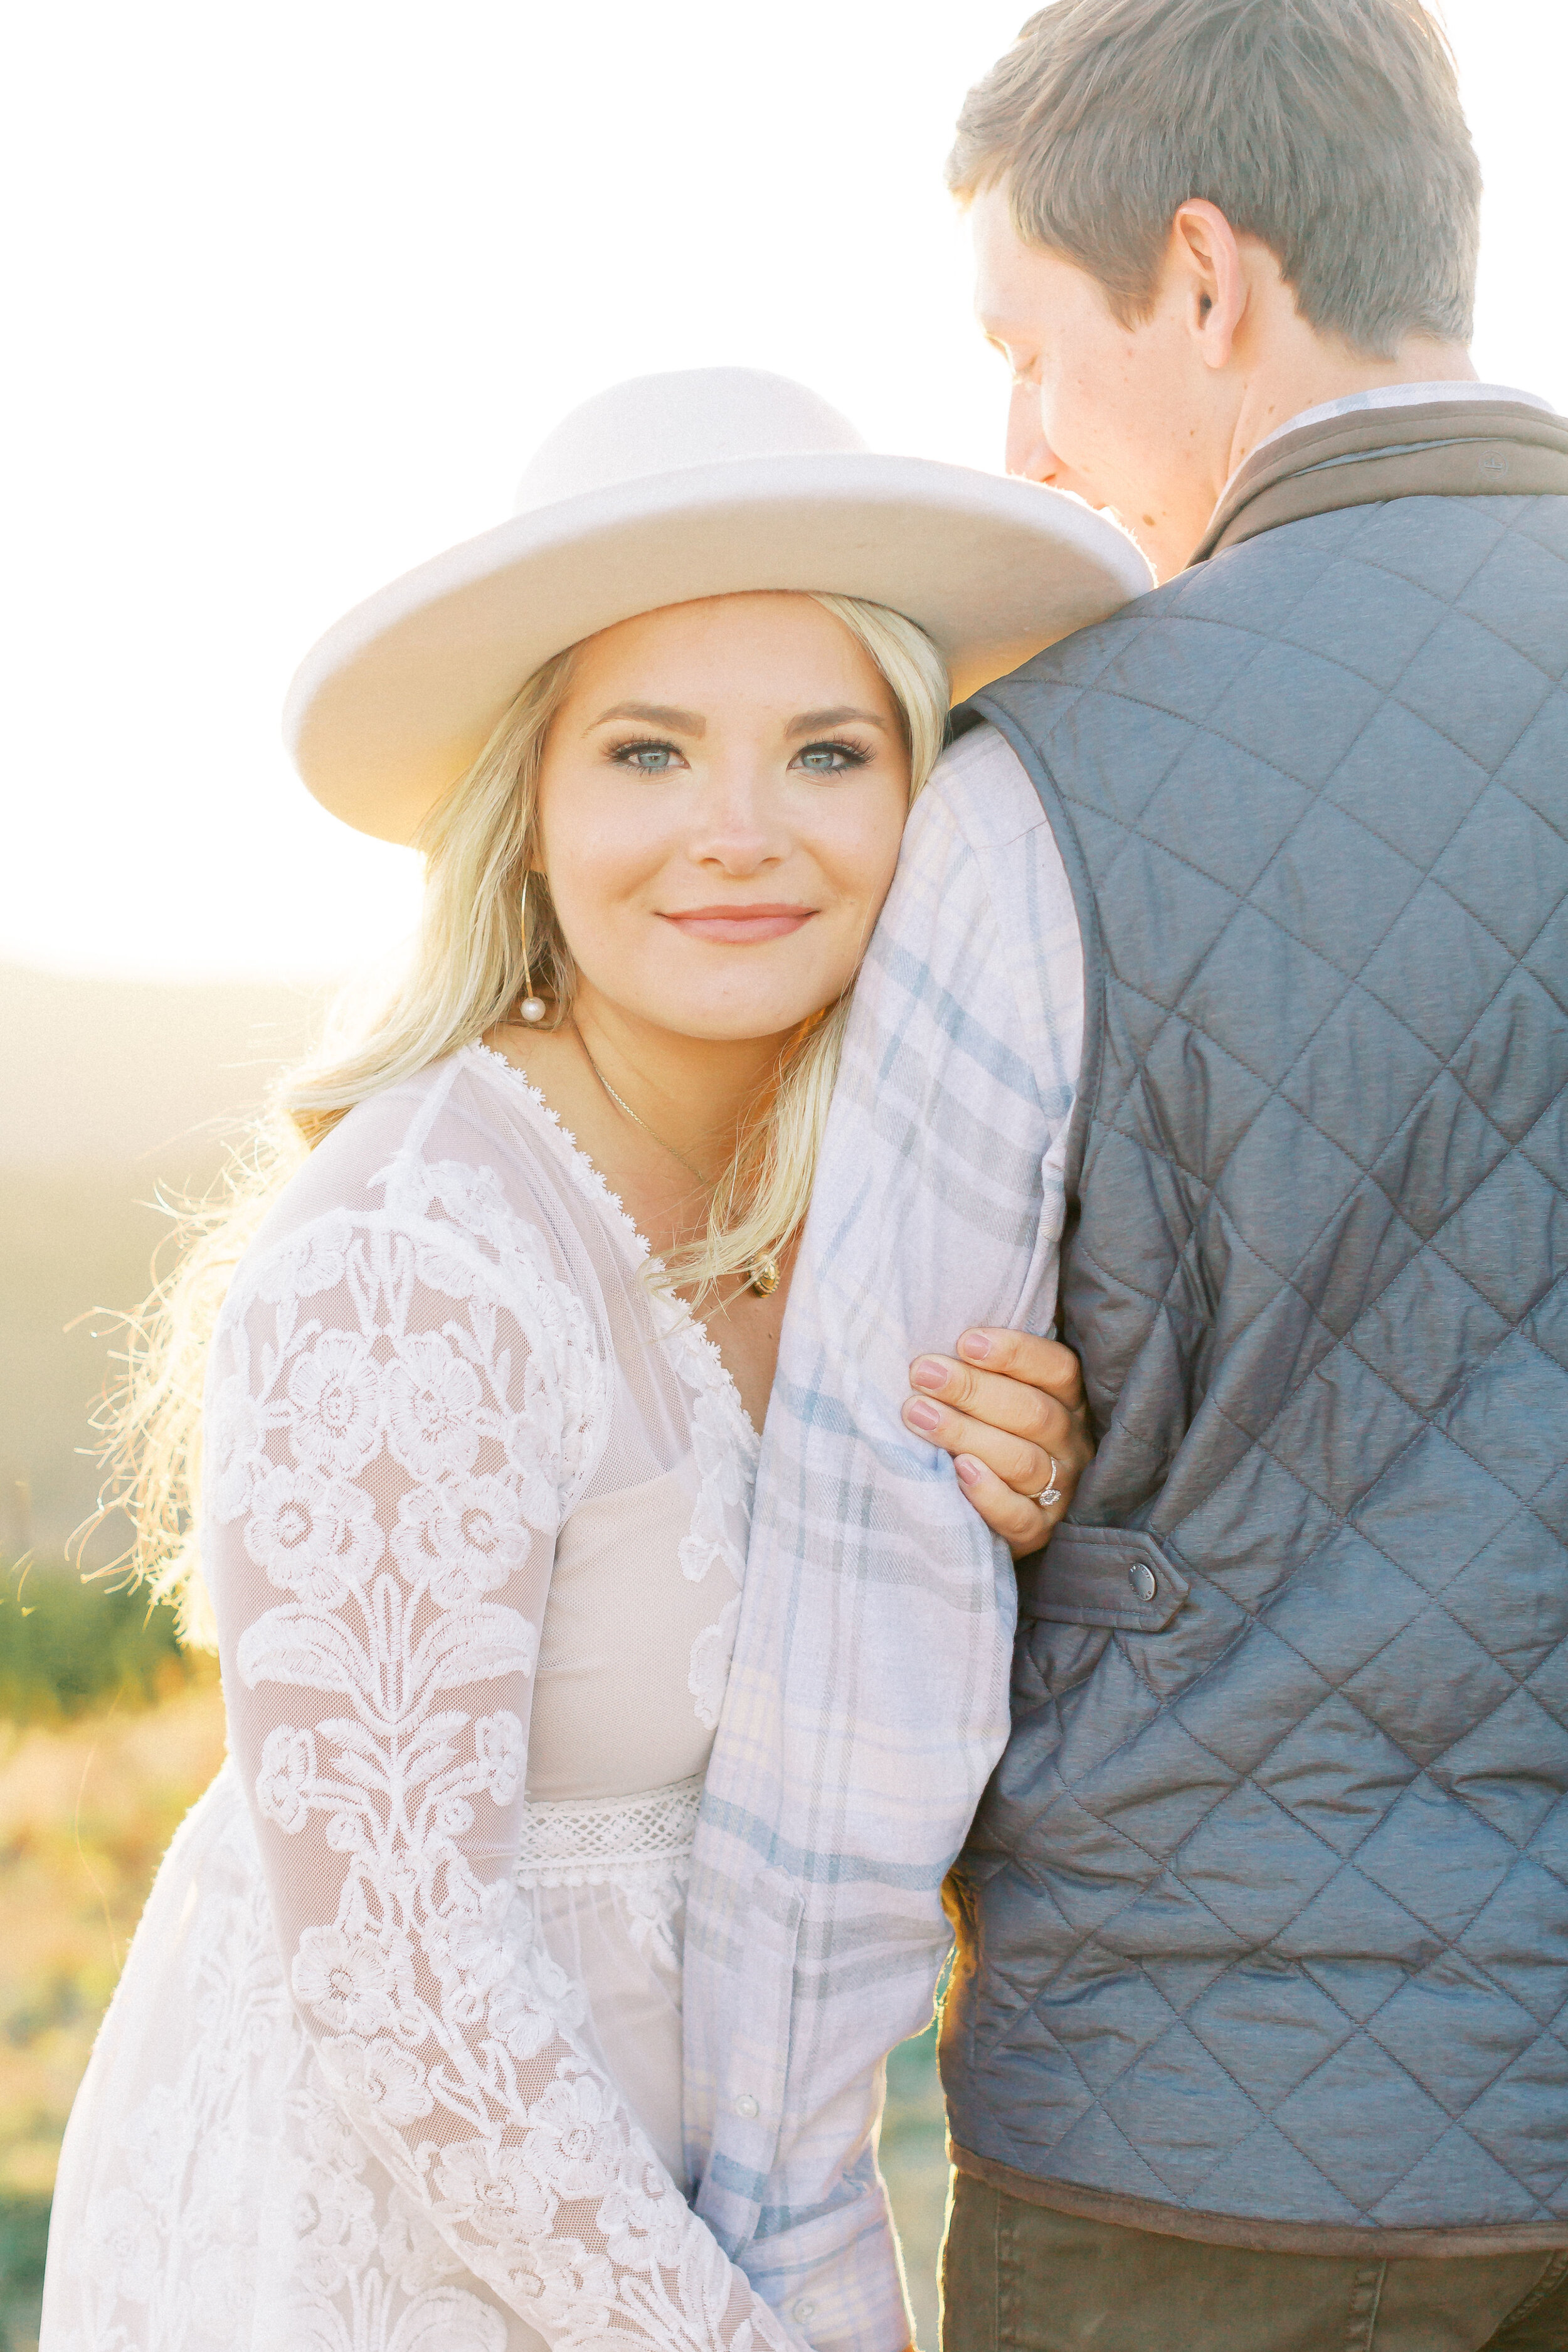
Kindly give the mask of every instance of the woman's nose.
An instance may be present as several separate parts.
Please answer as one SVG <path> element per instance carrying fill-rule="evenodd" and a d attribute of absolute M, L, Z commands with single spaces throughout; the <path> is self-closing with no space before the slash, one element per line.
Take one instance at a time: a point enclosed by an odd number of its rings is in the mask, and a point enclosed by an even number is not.
<path fill-rule="evenodd" d="M 1006 467 L 1009 474 L 1040 483 L 1049 483 L 1054 477 L 1059 461 L 1045 435 L 1041 415 L 1040 393 L 1037 385 L 1021 383 L 1013 385 L 1010 398 L 1006 437 Z"/>
<path fill-rule="evenodd" d="M 769 780 L 747 767 L 715 778 L 696 832 L 690 844 L 690 853 L 698 863 L 715 864 L 728 873 L 743 877 L 783 857 L 789 850 L 779 813 L 769 804 L 777 798 L 777 786 L 769 790 Z"/>

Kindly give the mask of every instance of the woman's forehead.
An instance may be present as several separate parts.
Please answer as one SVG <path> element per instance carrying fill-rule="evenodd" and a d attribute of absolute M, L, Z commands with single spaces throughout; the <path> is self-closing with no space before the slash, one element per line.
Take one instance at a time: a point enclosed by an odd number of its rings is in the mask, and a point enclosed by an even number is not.
<path fill-rule="evenodd" d="M 785 712 L 852 701 L 883 714 L 892 706 L 889 689 L 871 656 L 843 623 L 810 595 L 789 592 L 761 592 L 712 598 L 663 608 L 620 623 L 586 640 L 578 651 L 568 702 L 576 713 L 614 711 L 623 701 L 699 716 L 748 707 Z"/>

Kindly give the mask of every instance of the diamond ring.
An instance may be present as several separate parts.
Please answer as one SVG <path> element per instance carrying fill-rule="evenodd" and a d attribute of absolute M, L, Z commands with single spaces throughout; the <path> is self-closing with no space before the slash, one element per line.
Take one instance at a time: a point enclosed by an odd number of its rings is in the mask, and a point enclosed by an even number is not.
<path fill-rule="evenodd" d="M 1047 1456 L 1051 1463 L 1051 1473 L 1049 1486 L 1035 1497 L 1038 1506 L 1043 1509 L 1051 1507 L 1061 1500 L 1061 1494 L 1057 1485 L 1058 1468 L 1054 1456 Z"/>

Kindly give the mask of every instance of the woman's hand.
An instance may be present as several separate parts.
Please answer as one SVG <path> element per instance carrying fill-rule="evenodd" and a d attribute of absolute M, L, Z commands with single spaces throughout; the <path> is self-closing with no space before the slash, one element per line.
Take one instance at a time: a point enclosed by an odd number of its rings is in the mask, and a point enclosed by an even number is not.
<path fill-rule="evenodd" d="M 912 1395 L 902 1409 L 904 1421 L 913 1433 L 952 1455 L 964 1494 L 986 1524 L 1007 1541 L 1015 1559 L 1040 1549 L 1068 1507 L 1079 1476 L 1093 1455 L 1078 1358 L 1054 1339 L 986 1327 L 968 1330 L 958 1341 L 956 1357 L 922 1355 L 911 1367 Z M 1058 1499 L 1043 1507 L 1037 1498 L 1054 1486 Z"/>

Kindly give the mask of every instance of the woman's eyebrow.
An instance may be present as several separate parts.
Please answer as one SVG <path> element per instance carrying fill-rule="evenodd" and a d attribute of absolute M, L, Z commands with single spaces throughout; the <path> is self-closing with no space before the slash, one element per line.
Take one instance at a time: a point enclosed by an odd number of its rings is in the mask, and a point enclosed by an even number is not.
<path fill-rule="evenodd" d="M 627 701 L 612 707 L 601 713 L 593 724 L 597 726 L 617 719 L 631 719 L 701 737 L 706 731 L 706 719 L 699 714 L 679 708 Z"/>
<path fill-rule="evenodd" d="M 875 727 L 886 733 L 886 720 L 878 714 L 851 706 L 841 706 L 805 713 L 791 721 L 786 730 L 787 736 L 792 739 L 852 721 L 856 721 Z"/>

